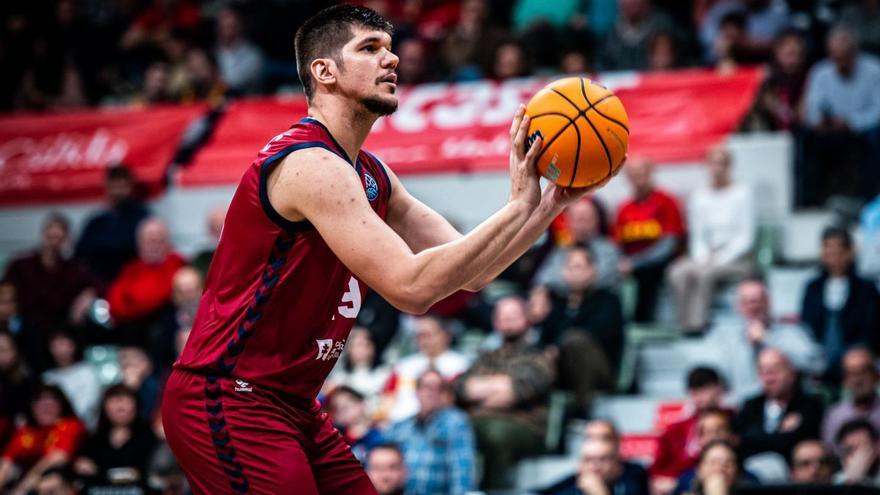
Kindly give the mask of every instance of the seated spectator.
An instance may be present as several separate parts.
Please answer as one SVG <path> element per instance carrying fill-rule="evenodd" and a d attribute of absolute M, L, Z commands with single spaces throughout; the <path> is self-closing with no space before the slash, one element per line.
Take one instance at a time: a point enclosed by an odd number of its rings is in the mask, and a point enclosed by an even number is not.
<path fill-rule="evenodd" d="M 139 415 L 144 418 L 150 418 L 158 408 L 159 393 L 161 386 L 161 380 L 150 357 L 140 348 L 133 346 L 129 346 L 120 348 L 118 355 L 122 385 L 135 392 L 138 400 Z"/>
<path fill-rule="evenodd" d="M 648 65 L 647 70 L 652 71 L 667 71 L 675 69 L 682 66 L 681 58 L 677 40 L 671 33 L 665 32 L 658 32 L 652 36 L 648 46 Z"/>
<path fill-rule="evenodd" d="M 857 194 L 866 200 L 873 198 L 880 183 L 880 172 L 876 166 L 876 158 L 880 153 L 880 68 L 880 59 L 861 52 L 855 35 L 848 27 L 838 26 L 828 34 L 827 42 L 828 58 L 816 64 L 810 71 L 804 98 L 805 123 L 809 131 L 804 137 L 804 160 L 800 177 L 799 196 L 804 207 L 818 205 L 828 194 L 841 193 Z"/>
<path fill-rule="evenodd" d="M 828 374 L 831 382 L 838 382 L 841 359 L 848 348 L 858 345 L 868 346 L 874 353 L 878 350 L 880 327 L 880 295 L 873 283 L 858 276 L 854 269 L 854 250 L 852 237 L 846 229 L 831 227 L 822 233 L 821 273 L 807 284 L 803 298 L 801 318 L 812 330 L 817 340 L 823 343 L 828 357 Z"/>
<path fill-rule="evenodd" d="M 825 416 L 822 429 L 822 439 L 829 445 L 833 445 L 837 433 L 842 425 L 854 419 L 867 419 L 876 429 L 880 430 L 880 398 L 878 398 L 877 388 L 880 383 L 880 376 L 876 367 L 874 355 L 866 348 L 855 348 L 847 351 L 842 360 L 844 399 L 830 407 Z"/>
<path fill-rule="evenodd" d="M 500 43 L 497 47 L 493 58 L 492 69 L 490 73 L 491 77 L 497 81 L 503 81 L 508 79 L 524 77 L 531 75 L 532 70 L 528 55 L 523 46 L 517 41 L 510 40 Z"/>
<path fill-rule="evenodd" d="M 696 367 L 688 373 L 686 384 L 690 401 L 687 406 L 688 416 L 669 425 L 660 435 L 654 461 L 649 470 L 652 478 L 651 484 L 654 493 L 668 493 L 675 487 L 676 479 L 686 471 L 694 467 L 700 451 L 698 423 L 702 412 L 720 407 L 725 393 L 725 384 L 715 369 L 704 367 Z"/>
<path fill-rule="evenodd" d="M 366 472 L 377 491 L 378 495 L 403 495 L 406 486 L 408 475 L 403 453 L 400 447 L 394 443 L 386 443 L 375 447 L 368 453 Z"/>
<path fill-rule="evenodd" d="M 460 15 L 458 22 L 450 28 L 440 41 L 439 54 L 445 70 L 448 71 L 451 80 L 458 81 L 478 79 L 489 73 L 492 64 L 493 56 L 497 47 L 504 39 L 505 32 L 493 24 L 486 0 L 467 0 L 462 3 Z"/>
<path fill-rule="evenodd" d="M 346 440 L 355 456 L 362 464 L 366 462 L 367 454 L 371 449 L 382 442 L 382 435 L 371 423 L 367 415 L 365 396 L 354 389 L 345 385 L 341 385 L 333 390 L 328 400 L 328 410 L 332 422 Z"/>
<path fill-rule="evenodd" d="M 69 239 L 70 228 L 68 219 L 60 214 L 52 212 L 43 223 L 40 244 L 37 249 L 14 260 L 9 265 L 2 279 L 15 285 L 19 313 L 35 330 L 44 334 L 52 329 L 82 323 L 85 315 L 84 308 L 95 299 L 97 280 L 82 263 L 74 259 L 68 259 L 65 255 Z"/>
<path fill-rule="evenodd" d="M 231 93 L 238 95 L 256 93 L 261 89 L 263 76 L 263 56 L 259 48 L 248 40 L 245 36 L 241 15 L 232 6 L 227 6 L 218 13 L 216 19 L 216 30 L 217 38 L 215 50 L 221 77 Z"/>
<path fill-rule="evenodd" d="M 792 453 L 790 477 L 790 481 L 795 484 L 809 484 L 826 485 L 831 484 L 833 472 L 834 459 L 826 444 L 818 440 L 804 440 L 797 444 Z"/>
<path fill-rule="evenodd" d="M 576 246 L 568 250 L 563 276 L 566 286 L 565 293 L 551 296 L 551 311 L 539 325 L 541 332 L 540 339 L 542 344 L 558 350 L 558 356 L 560 386 L 574 390 L 578 403 L 585 413 L 591 397 L 595 392 L 613 390 L 616 383 L 615 378 L 620 362 L 624 341 L 622 308 L 618 297 L 613 293 L 595 285 L 596 272 L 592 253 L 584 246 Z M 520 325 L 528 326 L 528 320 L 524 312 Z"/>
<path fill-rule="evenodd" d="M 799 31 L 789 30 L 779 35 L 773 45 L 773 54 L 749 117 L 747 127 L 754 130 L 791 130 L 800 124 L 799 107 L 806 82 L 807 66 L 807 46 L 803 35 Z"/>
<path fill-rule="evenodd" d="M 697 190 L 693 195 L 688 215 L 689 244 L 688 255 L 674 262 L 667 273 L 675 295 L 681 328 L 687 333 L 701 333 L 709 323 L 709 311 L 718 283 L 745 278 L 752 273 L 751 252 L 754 246 L 756 230 L 756 219 L 751 191 L 745 185 L 733 183 L 731 175 L 731 156 L 729 150 L 720 146 L 711 150 L 707 156 L 710 176 L 710 188 Z"/>
<path fill-rule="evenodd" d="M 161 310 L 166 309 L 171 302 L 173 276 L 185 263 L 182 257 L 173 251 L 170 242 L 168 229 L 162 221 L 155 217 L 144 221 L 138 228 L 137 242 L 138 258 L 127 263 L 110 287 L 107 296 L 110 307 L 110 313 L 122 334 L 120 338 L 123 343 L 145 345 L 150 341 L 149 328 L 159 318 Z"/>
<path fill-rule="evenodd" d="M 357 325 L 352 328 L 347 340 L 345 350 L 325 383 L 325 388 L 332 391 L 336 386 L 344 385 L 350 387 L 366 398 L 367 404 L 368 416 L 372 416 L 378 406 L 377 400 L 388 380 L 390 373 L 389 367 L 381 363 L 369 331 L 365 328 Z"/>
<path fill-rule="evenodd" d="M 28 323 L 19 313 L 16 289 L 11 282 L 0 282 L 0 330 L 9 333 L 12 337 L 22 357 L 32 372 L 37 373 L 46 368 L 45 351 L 45 337 L 39 330 Z"/>
<path fill-rule="evenodd" d="M 432 315 L 415 318 L 415 338 L 418 352 L 398 360 L 392 371 L 385 393 L 392 398 L 388 419 L 398 421 L 414 415 L 418 410 L 418 403 L 415 391 L 417 378 L 430 368 L 436 369 L 445 379 L 452 380 L 467 370 L 469 362 L 466 357 L 450 348 L 452 337 L 444 322 Z"/>
<path fill-rule="evenodd" d="M 75 257 L 85 262 L 93 272 L 105 283 L 109 283 L 117 276 L 123 265 L 136 256 L 136 233 L 138 226 L 149 214 L 148 208 L 134 196 L 135 182 L 131 170 L 122 163 L 107 169 L 105 177 L 105 189 L 109 204 L 106 210 L 98 213 L 88 220 L 76 245 Z"/>
<path fill-rule="evenodd" d="M 211 246 L 202 250 L 192 259 L 191 264 L 201 275 L 203 280 L 206 279 L 213 256 L 220 238 L 226 214 L 226 207 L 218 207 L 211 210 L 208 215 L 207 222 L 207 228 L 208 234 L 211 239 Z"/>
<path fill-rule="evenodd" d="M 198 270 L 190 266 L 183 266 L 174 273 L 172 280 L 171 304 L 161 317 L 161 323 L 157 328 L 152 349 L 150 353 L 154 357 L 157 368 L 163 373 L 168 372 L 177 357 L 174 346 L 177 333 L 181 328 L 192 328 L 204 288 L 204 284 L 202 276 Z"/>
<path fill-rule="evenodd" d="M 472 419 L 478 447 L 484 458 L 484 471 L 481 490 L 510 488 L 511 470 L 515 462 L 524 457 L 543 452 L 547 414 L 547 397 L 554 383 L 554 366 L 547 356 L 527 343 L 524 301 L 514 296 L 499 300 L 494 309 L 493 320 L 496 332 L 500 335 L 503 342 L 499 349 L 481 354 L 459 382 L 459 398 L 466 407 Z"/>
<path fill-rule="evenodd" d="M 780 350 L 773 348 L 765 348 L 758 354 L 758 371 L 762 388 L 761 394 L 746 401 L 735 421 L 735 430 L 740 439 L 740 451 L 745 459 L 758 453 L 773 452 L 777 453 L 785 459 L 790 459 L 795 445 L 802 440 L 819 438 L 823 409 L 821 400 L 804 392 L 801 387 L 796 370 L 788 359 Z"/>
<path fill-rule="evenodd" d="M 850 28 L 859 40 L 863 48 L 867 51 L 880 56 L 880 3 L 876 0 L 858 0 L 844 5 L 840 15 L 840 22 Z"/>
<path fill-rule="evenodd" d="M 91 484 L 100 485 L 107 484 L 145 486 L 147 479 L 147 468 L 157 441 L 148 424 L 139 413 L 137 396 L 134 391 L 121 384 L 109 388 L 105 393 L 102 400 L 101 415 L 96 432 L 85 441 L 79 456 L 74 465 L 77 474 L 91 480 Z"/>
<path fill-rule="evenodd" d="M 578 472 L 553 486 L 539 492 L 546 495 L 649 495 L 647 472 L 640 465 L 623 461 L 620 454 L 619 435 L 612 425 L 612 434 L 610 438 L 586 438 L 581 449 Z"/>
<path fill-rule="evenodd" d="M 728 441 L 718 440 L 707 444 L 698 458 L 696 472 L 691 485 L 682 491 L 676 491 L 673 495 L 733 495 L 735 487 L 742 483 L 740 463 L 735 448 Z"/>
<path fill-rule="evenodd" d="M 226 93 L 226 87 L 220 75 L 217 60 L 213 54 L 200 47 L 192 47 L 186 52 L 185 63 L 185 72 L 186 76 L 180 99 L 181 103 L 190 103 L 200 101 L 204 101 L 215 107 L 221 104 Z"/>
<path fill-rule="evenodd" d="M 747 0 L 743 1 L 718 1 L 705 13 L 700 30 L 700 38 L 709 61 L 714 62 L 718 60 L 711 57 L 713 50 L 723 28 L 723 21 L 735 17 L 742 18 L 743 37 L 739 44 L 738 50 L 751 61 L 759 60 L 769 54 L 772 43 L 778 34 L 788 27 L 790 21 L 787 7 L 785 3 L 774 2 L 770 0 Z"/>
<path fill-rule="evenodd" d="M 405 493 L 414 495 L 451 494 L 465 494 L 475 489 L 475 453 L 473 432 L 467 414 L 452 406 L 453 395 L 451 386 L 439 372 L 430 369 L 419 377 L 417 385 L 419 412 L 413 417 L 391 425 L 385 434 L 386 438 L 399 444 L 403 452 L 408 474 Z"/>
<path fill-rule="evenodd" d="M 58 466 L 46 470 L 42 475 L 37 483 L 34 491 L 35 495 L 77 495 L 74 485 L 74 476 L 70 469 L 65 466 Z"/>
<path fill-rule="evenodd" d="M 37 484 L 44 472 L 53 467 L 66 464 L 72 461 L 86 435 L 86 428 L 75 416 L 69 402 L 59 387 L 51 385 L 43 385 L 35 389 L 32 395 L 26 423 L 17 429 L 13 437 L 6 446 L 0 459 L 0 487 L 7 486 L 10 482 L 14 482 L 13 495 L 24 495 Z M 17 470 L 21 474 L 17 479 L 14 474 Z"/>
<path fill-rule="evenodd" d="M 880 451 L 878 451 L 878 442 L 880 436 L 875 428 L 869 421 L 862 419 L 855 419 L 843 425 L 836 436 L 836 445 L 841 454 L 841 470 L 834 475 L 834 484 L 880 486 Z"/>
<path fill-rule="evenodd" d="M 634 319 L 639 322 L 652 322 L 660 288 L 666 268 L 675 256 L 684 233 L 680 210 L 674 197 L 656 188 L 653 181 L 653 165 L 644 158 L 629 159 L 624 171 L 633 191 L 633 198 L 621 203 L 615 223 L 615 238 L 624 255 L 618 267 L 623 277 L 633 276 L 638 285 L 638 291 Z"/>
<path fill-rule="evenodd" d="M 651 0 L 618 0 L 618 15 L 616 23 L 607 34 L 599 50 L 597 62 L 598 69 L 603 71 L 624 70 L 644 70 L 648 68 L 648 45 L 653 36 L 659 32 L 673 32 L 675 27 L 671 19 L 664 14 L 653 8 Z"/>
<path fill-rule="evenodd" d="M 588 197 L 572 203 L 565 211 L 564 216 L 571 235 L 571 243 L 566 239 L 558 246 L 553 248 L 548 257 L 543 263 L 535 278 L 535 284 L 549 287 L 555 290 L 563 289 L 565 285 L 563 271 L 569 247 L 579 244 L 589 248 L 595 257 L 596 273 L 596 286 L 603 288 L 612 289 L 616 288 L 619 282 L 617 267 L 619 256 L 619 252 L 615 244 L 608 239 L 605 233 L 601 231 L 603 211 L 600 207 L 596 198 Z"/>
<path fill-rule="evenodd" d="M 84 361 L 82 345 L 73 334 L 63 331 L 56 331 L 49 336 L 48 343 L 49 354 L 51 359 L 51 367 L 42 374 L 43 383 L 57 385 L 69 399 L 75 413 L 89 428 L 93 428 L 97 422 L 99 411 L 99 405 L 102 388 L 99 375 L 92 365 Z"/>
<path fill-rule="evenodd" d="M 0 426 L 0 445 L 5 445 L 5 441 L 11 432 L 11 428 L 17 423 L 19 418 L 25 414 L 29 406 L 29 395 L 33 385 L 33 381 L 27 367 L 20 354 L 12 336 L 7 331 L 0 331 L 0 418 L 0 422 L 5 423 L 5 428 Z"/>
<path fill-rule="evenodd" d="M 737 326 L 729 332 L 722 326 L 710 333 L 707 339 L 721 352 L 715 362 L 728 379 L 733 396 L 739 401 L 757 392 L 759 388 L 758 371 L 756 365 L 758 353 L 764 348 L 769 347 L 781 349 L 797 370 L 808 375 L 818 376 L 826 370 L 826 357 L 822 347 L 802 325 L 778 321 L 773 318 L 770 311 L 771 305 L 768 288 L 762 280 L 755 278 L 743 281 L 737 288 L 737 299 L 739 318 L 733 324 Z"/>
<path fill-rule="evenodd" d="M 148 469 L 150 486 L 155 487 L 165 494 L 183 495 L 191 493 L 184 474 L 177 462 L 167 442 L 162 421 L 161 408 L 159 408 L 151 423 L 152 431 L 157 441 L 153 454 L 150 460 Z"/>

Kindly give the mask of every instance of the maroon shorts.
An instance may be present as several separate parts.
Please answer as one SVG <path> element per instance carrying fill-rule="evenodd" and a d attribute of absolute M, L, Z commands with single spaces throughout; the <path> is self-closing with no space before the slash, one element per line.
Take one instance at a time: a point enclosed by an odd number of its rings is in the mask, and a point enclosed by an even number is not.
<path fill-rule="evenodd" d="M 185 474 L 195 494 L 219 495 L 224 494 L 377 494 L 375 489 L 344 439 L 317 405 L 294 404 L 290 399 L 233 378 L 220 378 L 176 370 L 168 378 L 162 405 L 162 419 L 168 443 Z"/>

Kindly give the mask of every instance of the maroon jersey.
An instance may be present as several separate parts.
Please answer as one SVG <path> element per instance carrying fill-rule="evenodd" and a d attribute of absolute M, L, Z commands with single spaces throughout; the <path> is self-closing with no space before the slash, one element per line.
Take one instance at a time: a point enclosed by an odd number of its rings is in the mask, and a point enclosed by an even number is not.
<path fill-rule="evenodd" d="M 243 176 L 230 205 L 216 252 L 206 279 L 206 285 L 190 337 L 174 368 L 216 376 L 240 379 L 242 388 L 258 385 L 310 401 L 314 399 L 343 349 L 367 289 L 335 255 L 309 221 L 292 222 L 282 217 L 269 203 L 266 181 L 270 170 L 291 152 L 312 147 L 325 148 L 351 163 L 343 149 L 320 122 L 306 117 L 269 142 Z M 392 186 L 383 165 L 368 152 L 360 151 L 354 167 L 360 177 L 367 198 L 376 213 L 385 220 Z"/>

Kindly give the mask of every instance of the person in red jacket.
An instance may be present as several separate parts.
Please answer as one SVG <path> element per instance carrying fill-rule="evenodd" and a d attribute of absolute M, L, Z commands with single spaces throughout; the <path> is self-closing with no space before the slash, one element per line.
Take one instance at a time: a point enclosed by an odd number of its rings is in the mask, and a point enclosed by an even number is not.
<path fill-rule="evenodd" d="M 128 343 L 144 343 L 146 327 L 154 323 L 160 311 L 167 308 L 171 300 L 172 292 L 172 281 L 176 272 L 185 265 L 184 259 L 172 250 L 168 229 L 162 221 L 156 218 L 148 218 L 139 226 L 137 234 L 137 244 L 138 258 L 127 263 L 112 284 L 107 295 L 111 315 L 115 323 L 123 332 L 122 340 Z"/>
<path fill-rule="evenodd" d="M 645 158 L 637 158 L 628 161 L 624 170 L 633 190 L 633 198 L 621 204 L 614 227 L 615 239 L 624 255 L 617 266 L 623 278 L 632 275 L 639 284 L 634 319 L 639 322 L 653 322 L 658 294 L 666 268 L 676 255 L 681 241 L 684 236 L 684 228 L 679 207 L 673 196 L 656 188 L 653 179 L 653 165 Z"/>

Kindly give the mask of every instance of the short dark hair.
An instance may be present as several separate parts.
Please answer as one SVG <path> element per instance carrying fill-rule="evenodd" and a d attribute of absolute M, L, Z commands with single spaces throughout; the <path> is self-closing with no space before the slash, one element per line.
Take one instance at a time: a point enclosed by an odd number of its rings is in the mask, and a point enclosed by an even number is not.
<path fill-rule="evenodd" d="M 875 444 L 880 438 L 880 434 L 872 423 L 866 419 L 862 418 L 857 418 L 846 422 L 840 427 L 835 436 L 835 443 L 839 445 L 845 438 L 853 433 L 861 431 L 867 432 Z"/>
<path fill-rule="evenodd" d="M 709 386 L 725 386 L 724 381 L 716 370 L 710 367 L 703 366 L 699 366 L 692 369 L 687 376 L 687 390 L 694 390 Z"/>
<path fill-rule="evenodd" d="M 837 239 L 842 243 L 845 249 L 852 249 L 853 243 L 852 235 L 850 233 L 846 228 L 837 226 L 829 226 L 824 229 L 822 233 L 822 243 L 832 239 Z"/>
<path fill-rule="evenodd" d="M 355 389 L 347 385 L 340 385 L 333 390 L 329 397 L 331 401 L 339 394 L 346 394 L 354 398 L 359 402 L 363 402 L 365 398 L 364 394 L 360 393 Z"/>
<path fill-rule="evenodd" d="M 736 10 L 727 13 L 722 16 L 719 22 L 719 27 L 723 27 L 731 25 L 737 28 L 741 29 L 745 29 L 747 25 L 748 18 L 746 13 L 740 10 Z"/>
<path fill-rule="evenodd" d="M 369 461 L 372 453 L 378 450 L 390 450 L 395 452 L 402 460 L 404 457 L 403 450 L 399 443 L 395 442 L 385 441 L 387 442 L 382 442 L 376 445 L 371 449 L 369 451 L 367 455 L 367 465 L 369 465 Z"/>
<path fill-rule="evenodd" d="M 121 179 L 124 180 L 133 181 L 133 177 L 132 173 L 130 169 L 126 164 L 122 163 L 117 163 L 107 168 L 105 175 L 105 181 L 117 180 Z"/>
<path fill-rule="evenodd" d="M 383 31 L 389 34 L 393 34 L 393 27 L 391 23 L 374 11 L 365 7 L 343 4 L 339 4 L 323 9 L 303 23 L 296 32 L 295 39 L 295 49 L 298 74 L 304 89 L 307 98 L 311 100 L 315 89 L 310 70 L 311 62 L 317 58 L 331 57 L 341 66 L 340 50 L 353 36 L 352 27 L 363 27 Z"/>
<path fill-rule="evenodd" d="M 47 228 L 52 225 L 57 225 L 61 227 L 68 235 L 70 231 L 70 221 L 65 215 L 58 211 L 51 211 L 46 217 L 43 222 L 43 231 Z"/>
<path fill-rule="evenodd" d="M 710 416 L 719 416 L 723 417 L 727 420 L 728 426 L 732 426 L 732 413 L 726 410 L 719 407 L 710 407 L 703 410 L 698 413 L 698 420 Z"/>
<path fill-rule="evenodd" d="M 596 261 L 595 253 L 588 244 L 580 242 L 576 242 L 570 246 L 568 251 L 569 255 L 576 251 L 582 251 L 586 253 L 588 260 L 589 265 L 595 265 Z"/>

